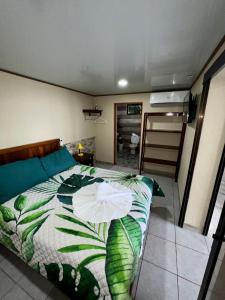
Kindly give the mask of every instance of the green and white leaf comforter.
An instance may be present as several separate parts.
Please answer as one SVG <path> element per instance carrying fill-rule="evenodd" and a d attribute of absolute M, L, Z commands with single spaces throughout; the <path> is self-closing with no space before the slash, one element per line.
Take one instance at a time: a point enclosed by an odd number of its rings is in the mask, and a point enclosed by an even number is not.
<path fill-rule="evenodd" d="M 32 267 L 63 290 L 73 299 L 130 299 L 130 288 L 136 274 L 144 236 L 149 215 L 152 194 L 164 196 L 156 182 L 146 177 L 80 165 L 77 165 L 71 169 L 57 175 L 48 181 L 34 187 L 0 206 L 0 242 L 11 250 Z M 125 217 L 106 223 L 95 224 L 81 220 L 73 214 L 72 203 L 72 195 L 84 186 L 103 181 L 109 182 L 113 181 L 129 188 L 134 191 L 133 201 L 131 211 Z"/>

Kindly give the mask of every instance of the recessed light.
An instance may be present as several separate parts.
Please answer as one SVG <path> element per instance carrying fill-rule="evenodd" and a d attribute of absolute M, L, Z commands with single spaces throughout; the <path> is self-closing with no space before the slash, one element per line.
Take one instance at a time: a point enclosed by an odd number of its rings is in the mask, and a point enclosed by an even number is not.
<path fill-rule="evenodd" d="M 124 88 L 122 87 L 126 87 L 128 85 L 128 81 L 125 79 L 120 79 L 118 82 L 118 86 Z"/>

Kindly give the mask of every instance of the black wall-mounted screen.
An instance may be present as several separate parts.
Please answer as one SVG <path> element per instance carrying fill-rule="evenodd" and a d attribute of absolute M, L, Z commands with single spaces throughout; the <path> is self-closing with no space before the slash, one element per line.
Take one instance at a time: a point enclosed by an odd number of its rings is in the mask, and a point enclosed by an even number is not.
<path fill-rule="evenodd" d="M 197 108 L 197 100 L 198 96 L 197 95 L 193 96 L 191 92 L 185 97 L 183 108 L 184 114 L 184 120 L 183 118 L 184 123 L 191 123 L 195 120 Z"/>

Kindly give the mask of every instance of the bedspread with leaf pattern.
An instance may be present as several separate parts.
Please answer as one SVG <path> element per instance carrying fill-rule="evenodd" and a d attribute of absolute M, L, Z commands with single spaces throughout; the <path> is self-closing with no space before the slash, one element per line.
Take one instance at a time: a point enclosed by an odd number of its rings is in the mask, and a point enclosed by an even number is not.
<path fill-rule="evenodd" d="M 0 205 L 0 242 L 16 254 L 33 268 L 68 294 L 71 299 L 130 299 L 130 288 L 136 274 L 141 253 L 143 240 L 149 215 L 152 194 L 163 196 L 163 193 L 156 182 L 146 177 L 81 165 L 76 165 L 75 167 L 59 174 L 47 181 Z M 108 223 L 95 224 L 81 220 L 74 215 L 72 207 L 72 196 L 81 188 L 92 183 L 104 181 L 109 182 L 114 181 L 129 188 L 134 191 L 132 207 L 128 215 L 119 219 L 115 219 Z"/>

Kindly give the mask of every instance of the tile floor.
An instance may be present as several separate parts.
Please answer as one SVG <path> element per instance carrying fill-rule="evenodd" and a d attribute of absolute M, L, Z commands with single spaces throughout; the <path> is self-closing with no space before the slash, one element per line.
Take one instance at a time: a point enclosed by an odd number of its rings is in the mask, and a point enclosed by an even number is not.
<path fill-rule="evenodd" d="M 130 168 L 137 169 L 138 169 L 139 163 L 139 154 L 132 155 L 130 152 L 130 150 L 125 148 L 122 153 L 118 152 L 117 153 L 117 162 L 118 166 L 127 167 L 125 166 L 130 166 Z"/>
<path fill-rule="evenodd" d="M 178 228 L 176 224 L 179 214 L 179 203 L 177 185 L 172 179 L 164 177 L 154 176 L 165 192 L 166 198 L 154 197 L 150 219 L 150 223 L 143 260 L 136 293 L 136 300 L 195 300 L 197 297 L 209 254 L 211 242 L 210 240 L 195 232 Z M 37 274 L 22 262 L 18 258 L 3 247 L 0 247 L 0 299 L 17 300 L 35 299 L 39 300 L 44 299 L 67 300 L 67 297 L 49 282 Z M 96 166 L 136 173 L 137 171 L 129 168 L 100 164 Z"/>

